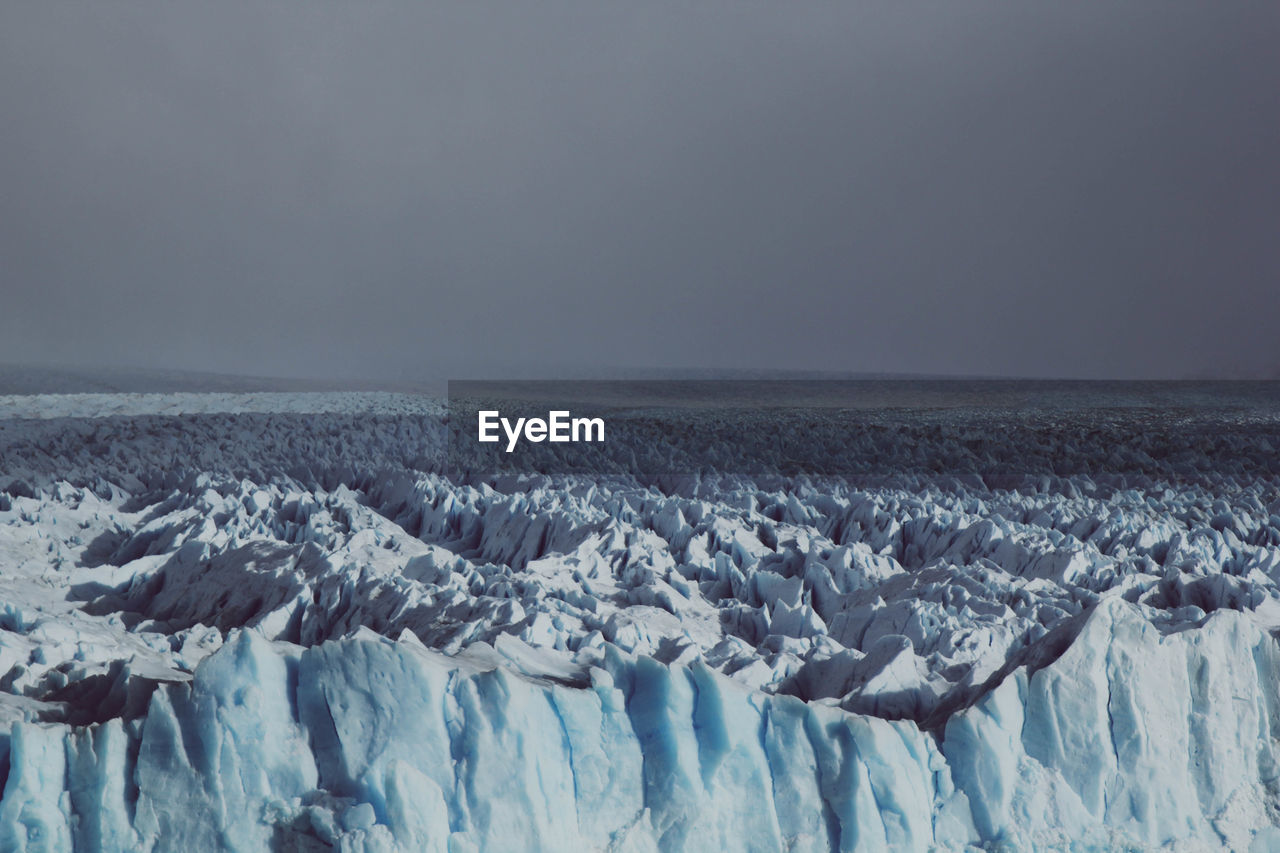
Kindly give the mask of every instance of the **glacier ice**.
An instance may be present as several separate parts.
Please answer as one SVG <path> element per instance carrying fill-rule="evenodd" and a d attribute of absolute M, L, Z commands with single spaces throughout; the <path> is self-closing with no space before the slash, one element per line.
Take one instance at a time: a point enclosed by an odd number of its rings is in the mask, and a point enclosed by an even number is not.
<path fill-rule="evenodd" d="M 1008 489 L 907 465 L 914 453 L 968 453 L 972 432 L 905 427 L 888 456 L 904 473 L 895 480 L 719 477 L 672 486 L 623 478 L 531 477 L 462 483 L 440 469 L 442 407 L 421 397 L 362 395 L 252 401 L 233 395 L 164 401 L 119 397 L 109 418 L 12 398 L 0 427 L 0 850 L 651 850 L 1280 849 L 1280 494 L 1273 466 L 1280 433 L 1269 421 L 1178 423 L 1173 437 L 1117 419 L 1104 441 L 1063 448 L 1073 425 L 1034 432 L 1029 458 L 1101 453 L 1114 477 L 1046 472 Z M 884 433 L 850 438 L 883 450 Z"/>

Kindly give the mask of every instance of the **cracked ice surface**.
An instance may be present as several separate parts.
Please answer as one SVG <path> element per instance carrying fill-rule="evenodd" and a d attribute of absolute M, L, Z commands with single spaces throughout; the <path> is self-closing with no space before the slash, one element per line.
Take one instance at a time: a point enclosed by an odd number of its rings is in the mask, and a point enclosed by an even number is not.
<path fill-rule="evenodd" d="M 1280 429 L 1265 418 L 1204 416 L 1172 437 L 1158 434 L 1159 419 L 1115 414 L 1090 443 L 1070 421 L 1018 432 L 1030 458 L 1098 455 L 1112 479 L 1067 472 L 1004 489 L 903 465 L 897 480 L 715 477 L 674 485 L 615 477 L 454 481 L 441 468 L 443 409 L 435 401 L 403 395 L 212 395 L 60 400 L 56 409 L 18 397 L 0 426 L 0 750 L 5 755 L 0 850 L 583 850 L 1080 848 L 1277 849 L 1280 658 L 1272 632 L 1280 627 L 1280 501 L 1274 469 Z M 931 418 L 893 429 L 891 458 L 972 450 Z M 849 453 L 869 440 L 884 453 L 885 435 L 852 429 Z"/>

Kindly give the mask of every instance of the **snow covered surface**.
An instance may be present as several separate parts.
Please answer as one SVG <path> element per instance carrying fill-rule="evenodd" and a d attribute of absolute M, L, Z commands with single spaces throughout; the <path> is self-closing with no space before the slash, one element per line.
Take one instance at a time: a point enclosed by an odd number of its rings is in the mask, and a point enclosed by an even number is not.
<path fill-rule="evenodd" d="M 846 451 L 892 460 L 897 479 L 712 477 L 671 485 L 619 477 L 452 479 L 442 465 L 444 408 L 415 395 L 292 393 L 0 396 L 0 850 L 649 850 L 1280 849 L 1280 494 L 1274 472 L 1280 429 L 1273 416 L 1115 412 L 1090 440 L 1069 413 L 1015 433 L 1028 460 L 1092 456 L 1108 477 L 1034 470 L 1014 489 L 910 467 L 911 458 L 951 456 L 1001 432 L 972 412 L 901 414 L 889 448 L 871 426 L 846 429 Z"/>
<path fill-rule="evenodd" d="M 11 395 L 0 395 L 0 420 L 28 419 L 95 418 L 117 416 L 171 415 L 222 413 L 327 413 L 388 414 L 443 413 L 443 404 L 432 405 L 430 399 L 411 394 L 373 391 L 336 393 L 297 391 L 251 391 L 213 393 L 191 392 L 151 393 L 74 393 Z"/>

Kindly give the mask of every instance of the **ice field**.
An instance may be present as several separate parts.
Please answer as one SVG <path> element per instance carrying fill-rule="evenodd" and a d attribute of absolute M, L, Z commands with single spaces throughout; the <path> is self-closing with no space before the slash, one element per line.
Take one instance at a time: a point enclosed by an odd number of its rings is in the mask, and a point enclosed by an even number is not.
<path fill-rule="evenodd" d="M 616 476 L 457 477 L 443 465 L 445 406 L 412 393 L 180 392 L 0 395 L 0 851 L 1057 850 L 1280 851 L 1280 421 L 1268 407 L 1113 408 L 1082 413 L 882 410 L 814 429 L 828 452 L 869 463 L 840 477 L 713 475 L 671 480 Z M 982 462 L 996 447 L 1022 466 L 1001 480 L 961 473 L 956 460 Z"/>

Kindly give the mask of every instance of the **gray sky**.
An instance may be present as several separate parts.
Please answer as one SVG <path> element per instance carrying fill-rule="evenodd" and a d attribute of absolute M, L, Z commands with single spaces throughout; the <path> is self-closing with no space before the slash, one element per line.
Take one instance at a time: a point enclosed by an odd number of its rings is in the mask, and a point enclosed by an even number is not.
<path fill-rule="evenodd" d="M 1280 376 L 1280 7 L 1274 2 L 1081 2 L 543 2 L 92 4 L 14 1 L 0 8 L 0 361 L 77 362 L 316 377 L 397 379 L 578 366 L 766 368 L 1097 377 Z"/>

